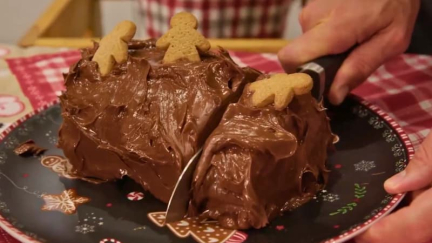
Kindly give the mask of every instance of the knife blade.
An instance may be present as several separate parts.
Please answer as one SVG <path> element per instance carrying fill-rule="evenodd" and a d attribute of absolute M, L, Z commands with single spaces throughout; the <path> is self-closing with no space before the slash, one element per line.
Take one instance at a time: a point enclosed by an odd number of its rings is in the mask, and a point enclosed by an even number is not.
<path fill-rule="evenodd" d="M 323 97 L 323 95 L 327 93 L 331 85 L 338 70 L 348 55 L 350 51 L 340 54 L 321 57 L 314 60 L 301 66 L 297 71 L 309 74 L 312 77 L 314 85 L 311 93 L 319 102 Z M 180 176 L 177 182 L 168 204 L 165 217 L 165 223 L 175 222 L 184 219 L 187 213 L 191 190 L 191 186 L 194 172 L 200 158 L 202 151 L 202 147 L 189 161 Z"/>
<path fill-rule="evenodd" d="M 187 215 L 188 206 L 190 198 L 191 186 L 192 181 L 194 172 L 200 158 L 203 148 L 200 148 L 198 152 L 191 158 L 181 174 L 177 182 L 168 204 L 165 217 L 165 224 L 178 221 L 183 219 Z"/>

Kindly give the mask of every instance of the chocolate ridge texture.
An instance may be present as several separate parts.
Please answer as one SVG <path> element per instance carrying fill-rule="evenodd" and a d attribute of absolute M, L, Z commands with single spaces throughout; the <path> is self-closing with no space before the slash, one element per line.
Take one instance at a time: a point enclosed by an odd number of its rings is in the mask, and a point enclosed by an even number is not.
<path fill-rule="evenodd" d="M 155 48 L 155 40 L 139 41 L 133 40 L 128 45 L 128 60 L 124 63 L 115 65 L 112 71 L 107 75 L 102 77 L 98 71 L 97 64 L 91 60 L 98 47 L 82 50 L 82 59 L 72 66 L 65 78 L 66 91 L 60 96 L 63 122 L 59 132 L 59 145 L 72 166 L 71 174 L 86 178 L 93 178 L 105 181 L 117 180 L 126 176 L 130 177 L 163 202 L 168 201 L 177 180 L 185 165 L 204 143 L 206 139 L 216 126 L 228 104 L 237 101 L 245 85 L 255 80 L 260 74 L 257 70 L 249 68 L 241 68 L 234 63 L 227 52 L 222 49 L 218 51 L 201 53 L 201 62 L 182 61 L 170 64 L 161 64 L 165 51 Z"/>

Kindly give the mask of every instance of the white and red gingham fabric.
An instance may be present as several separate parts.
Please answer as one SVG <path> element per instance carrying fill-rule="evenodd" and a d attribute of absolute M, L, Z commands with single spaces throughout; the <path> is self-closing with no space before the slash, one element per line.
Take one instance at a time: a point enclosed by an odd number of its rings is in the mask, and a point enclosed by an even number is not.
<path fill-rule="evenodd" d="M 285 28 L 286 18 L 289 8 L 291 0 L 202 0 L 198 1 L 194 0 L 139 0 L 141 15 L 144 16 L 144 25 L 146 36 L 155 38 L 160 36 L 169 29 L 169 21 L 174 14 L 183 11 L 188 11 L 196 16 L 200 25 L 198 26 L 199 30 L 205 37 L 212 38 L 272 38 L 281 37 Z"/>
<path fill-rule="evenodd" d="M 63 73 L 67 73 L 69 70 L 69 66 L 80 58 L 80 53 L 76 51 L 64 52 L 53 54 L 43 54 L 24 58 L 6 59 L 10 70 L 16 77 L 24 94 L 30 101 L 34 109 L 56 99 L 63 87 Z"/>
<path fill-rule="evenodd" d="M 421 143 L 432 127 L 432 56 L 414 55 L 401 55 L 391 60 L 381 67 L 362 85 L 352 92 L 379 106 L 400 124 L 416 147 Z M 31 57 L 6 59 L 10 70 L 16 77 L 23 91 L 29 100 L 33 109 L 37 108 L 54 100 L 63 88 L 62 72 L 66 72 L 69 66 L 78 60 L 80 56 L 78 51 L 69 51 L 52 54 L 37 55 Z M 278 62 L 276 55 L 272 54 L 237 53 L 232 53 L 233 60 L 242 66 L 248 65 L 264 72 L 283 72 Z M 0 243 L 17 243 L 9 236 L 4 231 L 0 230 Z M 9 124 L 4 124 L 0 131 L 5 128 Z"/>

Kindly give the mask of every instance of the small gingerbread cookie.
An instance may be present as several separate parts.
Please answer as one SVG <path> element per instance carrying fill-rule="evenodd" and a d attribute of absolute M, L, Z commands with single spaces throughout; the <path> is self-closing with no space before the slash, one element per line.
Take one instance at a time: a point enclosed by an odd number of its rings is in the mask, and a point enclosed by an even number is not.
<path fill-rule="evenodd" d="M 251 105 L 255 107 L 263 107 L 272 103 L 274 103 L 275 109 L 280 110 L 285 109 L 293 99 L 294 95 L 302 95 L 308 93 L 312 90 L 313 84 L 312 78 L 307 74 L 303 73 L 299 73 L 291 74 L 279 73 L 281 74 L 275 74 L 270 77 L 266 79 L 260 80 L 250 84 L 247 88 L 246 93 L 252 93 L 249 99 Z"/>
<path fill-rule="evenodd" d="M 173 63 L 179 60 L 185 59 L 194 62 L 201 61 L 198 51 L 199 50 L 203 52 L 210 49 L 210 43 L 196 30 L 198 25 L 197 19 L 191 14 L 184 11 L 173 16 L 170 22 L 171 29 L 156 42 L 156 47 L 167 50 L 163 60 L 164 63 Z"/>
<path fill-rule="evenodd" d="M 136 31 L 136 27 L 134 23 L 129 21 L 122 21 L 115 27 L 113 31 L 106 36 L 100 41 L 99 46 L 92 60 L 98 63 L 99 70 L 102 76 L 107 75 L 111 70 L 115 63 L 122 63 L 126 61 L 128 56 L 128 43 L 134 36 Z"/>

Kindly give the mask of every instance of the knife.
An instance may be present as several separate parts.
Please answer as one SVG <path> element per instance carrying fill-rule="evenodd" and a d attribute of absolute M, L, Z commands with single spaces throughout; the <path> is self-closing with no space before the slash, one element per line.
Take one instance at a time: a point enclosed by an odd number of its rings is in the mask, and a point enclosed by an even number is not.
<path fill-rule="evenodd" d="M 312 77 L 314 85 L 311 93 L 319 102 L 328 91 L 338 70 L 350 52 L 349 50 L 347 52 L 340 54 L 321 57 L 314 60 L 299 67 L 297 72 L 307 73 Z M 184 219 L 187 213 L 191 190 L 191 186 L 194 173 L 202 152 L 202 147 L 189 161 L 180 176 L 177 182 L 168 204 L 165 217 L 165 223 L 175 222 Z"/>

